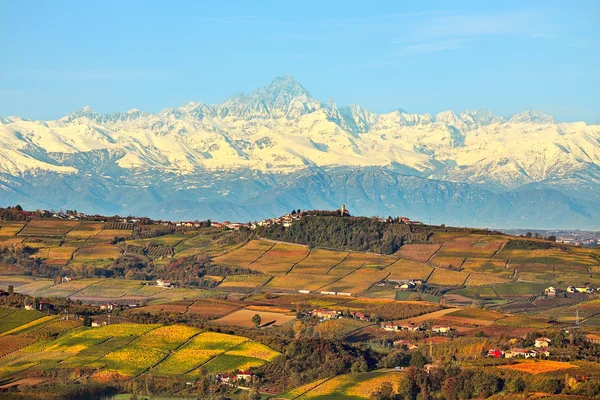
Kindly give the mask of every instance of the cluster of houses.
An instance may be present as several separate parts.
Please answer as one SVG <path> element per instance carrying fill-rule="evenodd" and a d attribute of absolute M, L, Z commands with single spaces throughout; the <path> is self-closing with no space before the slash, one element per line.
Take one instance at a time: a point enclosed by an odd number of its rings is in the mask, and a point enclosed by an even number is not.
<path fill-rule="evenodd" d="M 289 227 L 293 222 L 302 218 L 303 214 L 299 209 L 298 212 L 289 213 L 284 215 L 280 217 L 265 219 L 258 221 L 251 222 L 245 223 L 226 221 L 220 222 L 212 222 L 210 226 L 219 228 L 226 227 L 230 229 L 238 230 L 241 228 L 246 228 L 254 230 L 259 227 L 275 225 L 280 224 L 285 227 Z"/>
<path fill-rule="evenodd" d="M 328 309 L 313 309 L 310 314 L 314 317 L 316 317 L 323 321 L 335 319 L 339 319 L 344 317 L 342 312 L 340 311 Z M 355 319 L 363 321 L 369 321 L 369 317 L 363 313 L 358 311 L 350 311 L 347 315 L 348 318 Z"/>
<path fill-rule="evenodd" d="M 230 385 L 236 383 L 249 383 L 253 381 L 254 375 L 252 372 L 245 370 L 239 371 L 235 373 L 217 374 L 216 377 L 217 381 L 223 384 L 228 384 Z"/>
<path fill-rule="evenodd" d="M 523 348 L 513 348 L 509 350 L 494 349 L 490 349 L 487 354 L 488 357 L 499 358 L 534 358 L 543 356 L 546 357 L 550 356 L 549 348 L 551 343 L 550 339 L 546 337 L 540 337 L 535 340 L 534 347 L 536 348 L 531 348 L 527 349 Z"/>
<path fill-rule="evenodd" d="M 384 324 L 382 327 L 383 330 L 391 332 L 415 332 L 427 330 L 423 326 L 410 323 L 406 323 L 398 324 L 390 323 L 388 324 Z M 441 334 L 445 334 L 449 333 L 453 331 L 452 327 L 448 325 L 434 325 L 430 327 L 432 332 Z"/>
<path fill-rule="evenodd" d="M 592 293 L 596 290 L 594 288 L 587 286 L 569 286 L 566 290 L 567 293 Z M 549 297 L 555 297 L 561 293 L 563 293 L 564 290 L 551 286 L 544 289 L 544 294 Z"/>
<path fill-rule="evenodd" d="M 423 284 L 423 280 L 419 279 L 411 279 L 407 280 L 395 279 L 389 279 L 386 281 L 392 284 L 395 284 L 395 289 L 397 290 L 408 291 L 415 290 L 418 286 L 422 286 Z"/>

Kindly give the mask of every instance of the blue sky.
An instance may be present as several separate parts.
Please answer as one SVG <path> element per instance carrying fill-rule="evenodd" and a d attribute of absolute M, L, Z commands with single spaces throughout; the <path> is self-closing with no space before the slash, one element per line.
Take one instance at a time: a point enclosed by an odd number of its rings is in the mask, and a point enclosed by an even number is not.
<path fill-rule="evenodd" d="M 340 105 L 358 103 L 378 113 L 400 108 L 417 113 L 484 108 L 504 116 L 530 108 L 541 109 L 564 121 L 583 120 L 590 122 L 600 119 L 600 1 L 440 1 L 436 2 L 266 1 L 213 2 L 203 1 L 101 1 L 97 2 L 0 0 L 0 116 L 17 115 L 39 119 L 54 119 L 88 104 L 100 112 L 124 111 L 135 107 L 150 112 L 195 101 L 218 103 L 236 93 L 250 91 L 287 72 L 293 75 L 321 102 L 331 97 Z"/>

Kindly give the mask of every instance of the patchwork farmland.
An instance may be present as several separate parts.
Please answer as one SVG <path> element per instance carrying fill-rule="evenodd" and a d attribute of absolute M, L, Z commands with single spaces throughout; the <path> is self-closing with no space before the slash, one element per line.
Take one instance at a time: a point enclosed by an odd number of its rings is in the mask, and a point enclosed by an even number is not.
<path fill-rule="evenodd" d="M 183 325 L 162 326 L 154 324 L 116 324 L 95 328 L 73 325 L 63 331 L 57 339 L 38 341 L 27 339 L 33 328 L 32 322 L 37 322 L 38 329 L 45 324 L 49 326 L 62 323 L 55 318 L 49 319 L 34 311 L 9 310 L 0 308 L 0 319 L 5 333 L 0 338 L 4 350 L 9 350 L 0 355 L 0 379 L 4 379 L 25 369 L 38 370 L 73 368 L 90 368 L 95 370 L 96 374 L 117 373 L 121 376 L 133 377 L 142 374 L 149 374 L 153 376 L 176 376 L 188 374 L 192 376 L 195 369 L 205 365 L 211 372 L 222 373 L 259 366 L 274 359 L 279 353 L 262 344 L 253 342 L 244 337 L 204 331 Z"/>

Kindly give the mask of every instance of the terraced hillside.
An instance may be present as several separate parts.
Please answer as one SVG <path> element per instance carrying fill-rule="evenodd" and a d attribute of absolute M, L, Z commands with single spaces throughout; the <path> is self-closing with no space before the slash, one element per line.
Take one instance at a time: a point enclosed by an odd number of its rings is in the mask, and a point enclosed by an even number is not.
<path fill-rule="evenodd" d="M 496 234 L 478 233 L 473 230 L 436 230 L 428 236 L 427 243 L 406 243 L 393 255 L 319 248 L 258 238 L 250 240 L 235 238 L 235 231 L 214 228 L 185 230 L 146 238 L 133 238 L 133 232 L 142 228 L 126 223 L 107 223 L 87 221 L 35 220 L 28 222 L 0 222 L 0 246 L 22 246 L 30 251 L 30 257 L 50 268 L 59 269 L 62 276 L 89 276 L 95 268 L 114 267 L 125 260 L 130 264 L 137 262 L 170 268 L 176 260 L 198 256 L 209 256 L 213 265 L 255 272 L 213 275 L 206 278 L 226 292 L 239 291 L 245 293 L 255 290 L 333 292 L 354 296 L 363 295 L 392 298 L 397 295 L 393 287 L 380 288 L 381 283 L 419 279 L 431 287 L 486 287 L 490 285 L 512 285 L 515 281 L 559 286 L 600 284 L 600 251 Z M 12 285 L 24 293 L 42 296 L 67 296 L 88 301 L 106 298 L 119 298 L 123 300 L 138 300 L 182 299 L 203 296 L 185 289 L 166 290 L 158 287 L 146 287 L 140 279 L 129 282 L 105 283 L 94 278 L 62 283 L 41 279 L 22 279 L 15 277 L 20 272 L 13 264 L 0 263 L 1 287 Z M 494 293 L 500 299 L 504 296 Z"/>
<path fill-rule="evenodd" d="M 203 367 L 212 373 L 224 373 L 261 366 L 280 354 L 266 346 L 240 336 L 211 332 L 182 325 L 163 326 L 155 324 L 114 324 L 94 328 L 82 326 L 79 322 L 63 320 L 56 316 L 47 317 L 38 312 L 0 308 L 0 325 L 3 331 L 0 335 L 3 350 L 0 356 L 0 381 L 5 381 L 26 370 L 29 372 L 79 368 L 93 369 L 96 377 L 107 376 L 134 377 L 146 374 L 159 377 L 178 376 L 197 377 L 199 368 Z M 55 340 L 43 340 L 48 336 L 35 335 L 43 330 L 51 330 L 60 335 Z"/>

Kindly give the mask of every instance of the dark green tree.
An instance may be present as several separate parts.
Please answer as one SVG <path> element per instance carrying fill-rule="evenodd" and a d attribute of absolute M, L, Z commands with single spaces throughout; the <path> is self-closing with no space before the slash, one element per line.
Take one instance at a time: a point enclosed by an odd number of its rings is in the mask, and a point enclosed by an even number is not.
<path fill-rule="evenodd" d="M 259 314 L 255 314 L 252 318 L 252 322 L 254 323 L 255 328 L 258 328 L 260 325 L 262 320 L 260 315 Z"/>

